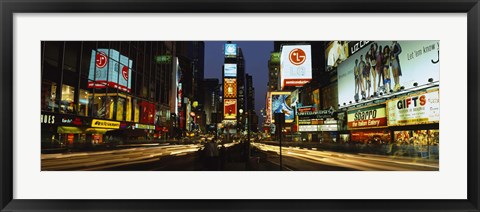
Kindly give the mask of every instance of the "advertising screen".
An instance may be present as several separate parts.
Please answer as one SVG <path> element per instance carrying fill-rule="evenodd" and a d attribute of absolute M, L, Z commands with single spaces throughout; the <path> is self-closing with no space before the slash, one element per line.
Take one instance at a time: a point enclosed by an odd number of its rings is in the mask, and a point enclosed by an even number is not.
<path fill-rule="evenodd" d="M 224 119 L 236 119 L 237 104 L 237 100 L 235 99 L 224 99 Z"/>
<path fill-rule="evenodd" d="M 280 58 L 281 80 L 281 89 L 287 86 L 301 86 L 309 82 L 312 78 L 311 48 L 311 45 L 283 45 Z"/>
<path fill-rule="evenodd" d="M 348 58 L 349 54 L 348 45 L 348 41 L 331 41 L 328 45 L 325 51 L 326 62 L 327 66 L 327 70 L 330 70 L 336 67 L 342 62 Z"/>
<path fill-rule="evenodd" d="M 350 129 L 355 129 L 370 128 L 383 127 L 387 126 L 387 121 L 385 105 L 381 104 L 379 105 L 351 110 L 347 112 L 348 116 L 347 115 L 348 127 Z"/>
<path fill-rule="evenodd" d="M 266 124 L 270 124 L 272 123 L 271 102 L 272 104 L 271 99 L 271 92 L 267 92 L 266 99 L 266 113 L 265 111 L 266 115 Z"/>
<path fill-rule="evenodd" d="M 368 98 L 376 93 L 388 94 L 398 92 L 402 86 L 406 90 L 415 87 L 414 83 L 419 86 L 429 83 L 430 77 L 434 82 L 439 81 L 439 72 L 440 68 L 439 55 L 439 41 L 371 41 L 367 42 L 357 42 L 358 45 L 353 45 L 350 57 L 338 65 L 337 71 L 338 77 L 338 102 L 340 105 L 364 98 Z"/>
<path fill-rule="evenodd" d="M 227 77 L 237 77 L 237 64 L 224 64 L 224 76 Z"/>
<path fill-rule="evenodd" d="M 237 96 L 237 83 L 236 78 L 224 78 L 224 98 L 236 98 Z"/>
<path fill-rule="evenodd" d="M 132 60 L 113 49 L 99 49 L 96 51 L 92 50 L 92 54 L 90 64 L 89 75 L 88 80 L 89 78 L 88 88 L 103 88 L 107 87 L 116 88 L 130 93 L 131 87 L 131 72 L 133 64 Z"/>
<path fill-rule="evenodd" d="M 273 117 L 274 112 L 275 113 L 284 113 L 285 115 L 285 121 L 286 123 L 290 123 L 294 121 L 294 108 L 298 100 L 297 92 L 271 92 L 270 95 L 270 102 L 271 100 L 270 106 L 271 108 L 270 113 L 270 117 Z M 271 119 L 271 122 L 274 123 L 274 119 Z"/>
<path fill-rule="evenodd" d="M 225 57 L 236 57 L 237 55 L 237 44 L 226 43 L 224 47 L 224 53 Z"/>
<path fill-rule="evenodd" d="M 438 89 L 434 89 L 427 92 L 419 93 L 416 94 L 398 98 L 387 101 L 388 122 L 388 126 L 408 125 L 438 123 L 440 118 L 440 109 L 439 94 Z"/>

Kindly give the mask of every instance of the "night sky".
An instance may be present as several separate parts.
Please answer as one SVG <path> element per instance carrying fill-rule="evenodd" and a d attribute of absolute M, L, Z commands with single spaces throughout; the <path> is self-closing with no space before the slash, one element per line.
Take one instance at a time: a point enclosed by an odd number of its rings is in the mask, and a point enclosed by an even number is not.
<path fill-rule="evenodd" d="M 270 57 L 270 54 L 273 50 L 273 41 L 232 41 L 232 43 L 236 43 L 242 50 L 245 61 L 245 73 L 252 75 L 253 81 L 253 85 L 255 89 L 255 108 L 256 112 L 259 117 L 259 128 L 263 122 L 263 118 L 261 115 L 260 110 L 265 107 L 265 95 L 267 90 L 268 74 L 268 61 Z M 222 77 L 222 67 L 224 60 L 223 46 L 227 41 L 205 41 L 205 78 L 218 78 L 221 83 Z"/>

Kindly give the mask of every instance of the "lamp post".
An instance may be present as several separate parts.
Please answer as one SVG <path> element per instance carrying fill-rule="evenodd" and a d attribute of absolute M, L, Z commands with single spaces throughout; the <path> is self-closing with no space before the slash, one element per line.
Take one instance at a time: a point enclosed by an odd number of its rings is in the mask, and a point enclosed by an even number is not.
<path fill-rule="evenodd" d="M 241 123 L 243 123 L 243 119 L 242 121 L 243 117 L 243 111 L 244 113 L 243 109 L 239 109 L 240 117 L 240 125 L 239 130 L 240 128 L 239 132 L 240 130 L 240 136 L 241 134 L 241 130 L 243 127 L 242 128 Z"/>

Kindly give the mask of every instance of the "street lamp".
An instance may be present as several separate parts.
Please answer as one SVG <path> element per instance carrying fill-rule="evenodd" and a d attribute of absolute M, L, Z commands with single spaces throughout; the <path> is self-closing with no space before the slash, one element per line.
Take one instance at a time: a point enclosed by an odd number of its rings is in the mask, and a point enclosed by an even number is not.
<path fill-rule="evenodd" d="M 243 122 L 242 118 L 243 120 L 243 111 L 244 113 L 243 109 L 239 109 L 240 117 L 240 126 L 236 128 L 239 128 L 240 130 L 239 129 L 240 132 L 240 136 L 241 134 L 241 130 L 243 127 L 241 125 Z"/>

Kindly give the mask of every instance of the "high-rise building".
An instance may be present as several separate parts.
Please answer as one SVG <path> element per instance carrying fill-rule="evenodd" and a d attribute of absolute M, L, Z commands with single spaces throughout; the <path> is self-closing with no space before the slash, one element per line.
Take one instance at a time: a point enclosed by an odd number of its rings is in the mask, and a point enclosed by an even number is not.
<path fill-rule="evenodd" d="M 179 118 L 179 125 L 182 130 L 190 131 L 200 129 L 205 129 L 205 115 L 203 111 L 203 88 L 202 84 L 204 76 L 204 42 L 196 41 L 181 41 L 176 43 L 176 51 L 179 62 L 179 68 L 181 73 L 180 80 L 182 91 L 182 96 L 181 101 L 182 106 L 178 116 Z"/>
<path fill-rule="evenodd" d="M 268 87 L 267 91 L 274 91 L 279 90 L 278 85 L 279 85 L 279 81 L 280 61 L 280 53 L 278 52 L 271 52 L 269 61 L 268 62 L 269 76 L 269 80 L 267 85 Z"/>
<path fill-rule="evenodd" d="M 204 97 L 205 95 L 204 102 L 204 109 L 206 116 L 206 121 L 207 125 L 214 124 L 218 120 L 213 120 L 212 117 L 212 113 L 216 114 L 219 102 L 219 89 L 220 83 L 219 85 L 219 80 L 215 78 L 208 78 L 210 79 L 205 79 L 203 83 L 205 92 Z"/>
<path fill-rule="evenodd" d="M 246 111 L 245 90 L 245 61 L 243 55 L 242 49 L 235 44 L 230 42 L 226 42 L 224 50 L 225 56 L 223 68 L 223 100 L 224 114 L 223 114 L 225 122 L 230 122 L 231 125 L 237 125 L 237 123 L 241 122 L 241 112 Z"/>
<path fill-rule="evenodd" d="M 114 142 L 115 135 L 124 134 L 122 142 L 127 142 L 132 139 L 150 141 L 167 137 L 171 124 L 172 92 L 177 92 L 172 89 L 174 68 L 175 48 L 175 42 L 150 41 L 45 41 L 40 43 L 42 49 L 41 62 L 41 112 L 42 148 L 72 147 L 101 145 L 107 142 Z"/>
<path fill-rule="evenodd" d="M 249 124 L 250 126 L 250 130 L 256 132 L 258 128 L 258 117 L 255 111 L 255 89 L 253 85 L 253 80 L 252 75 L 246 74 L 246 96 L 247 102 L 246 107 L 249 115 L 247 117 L 248 121 L 244 124 Z"/>

